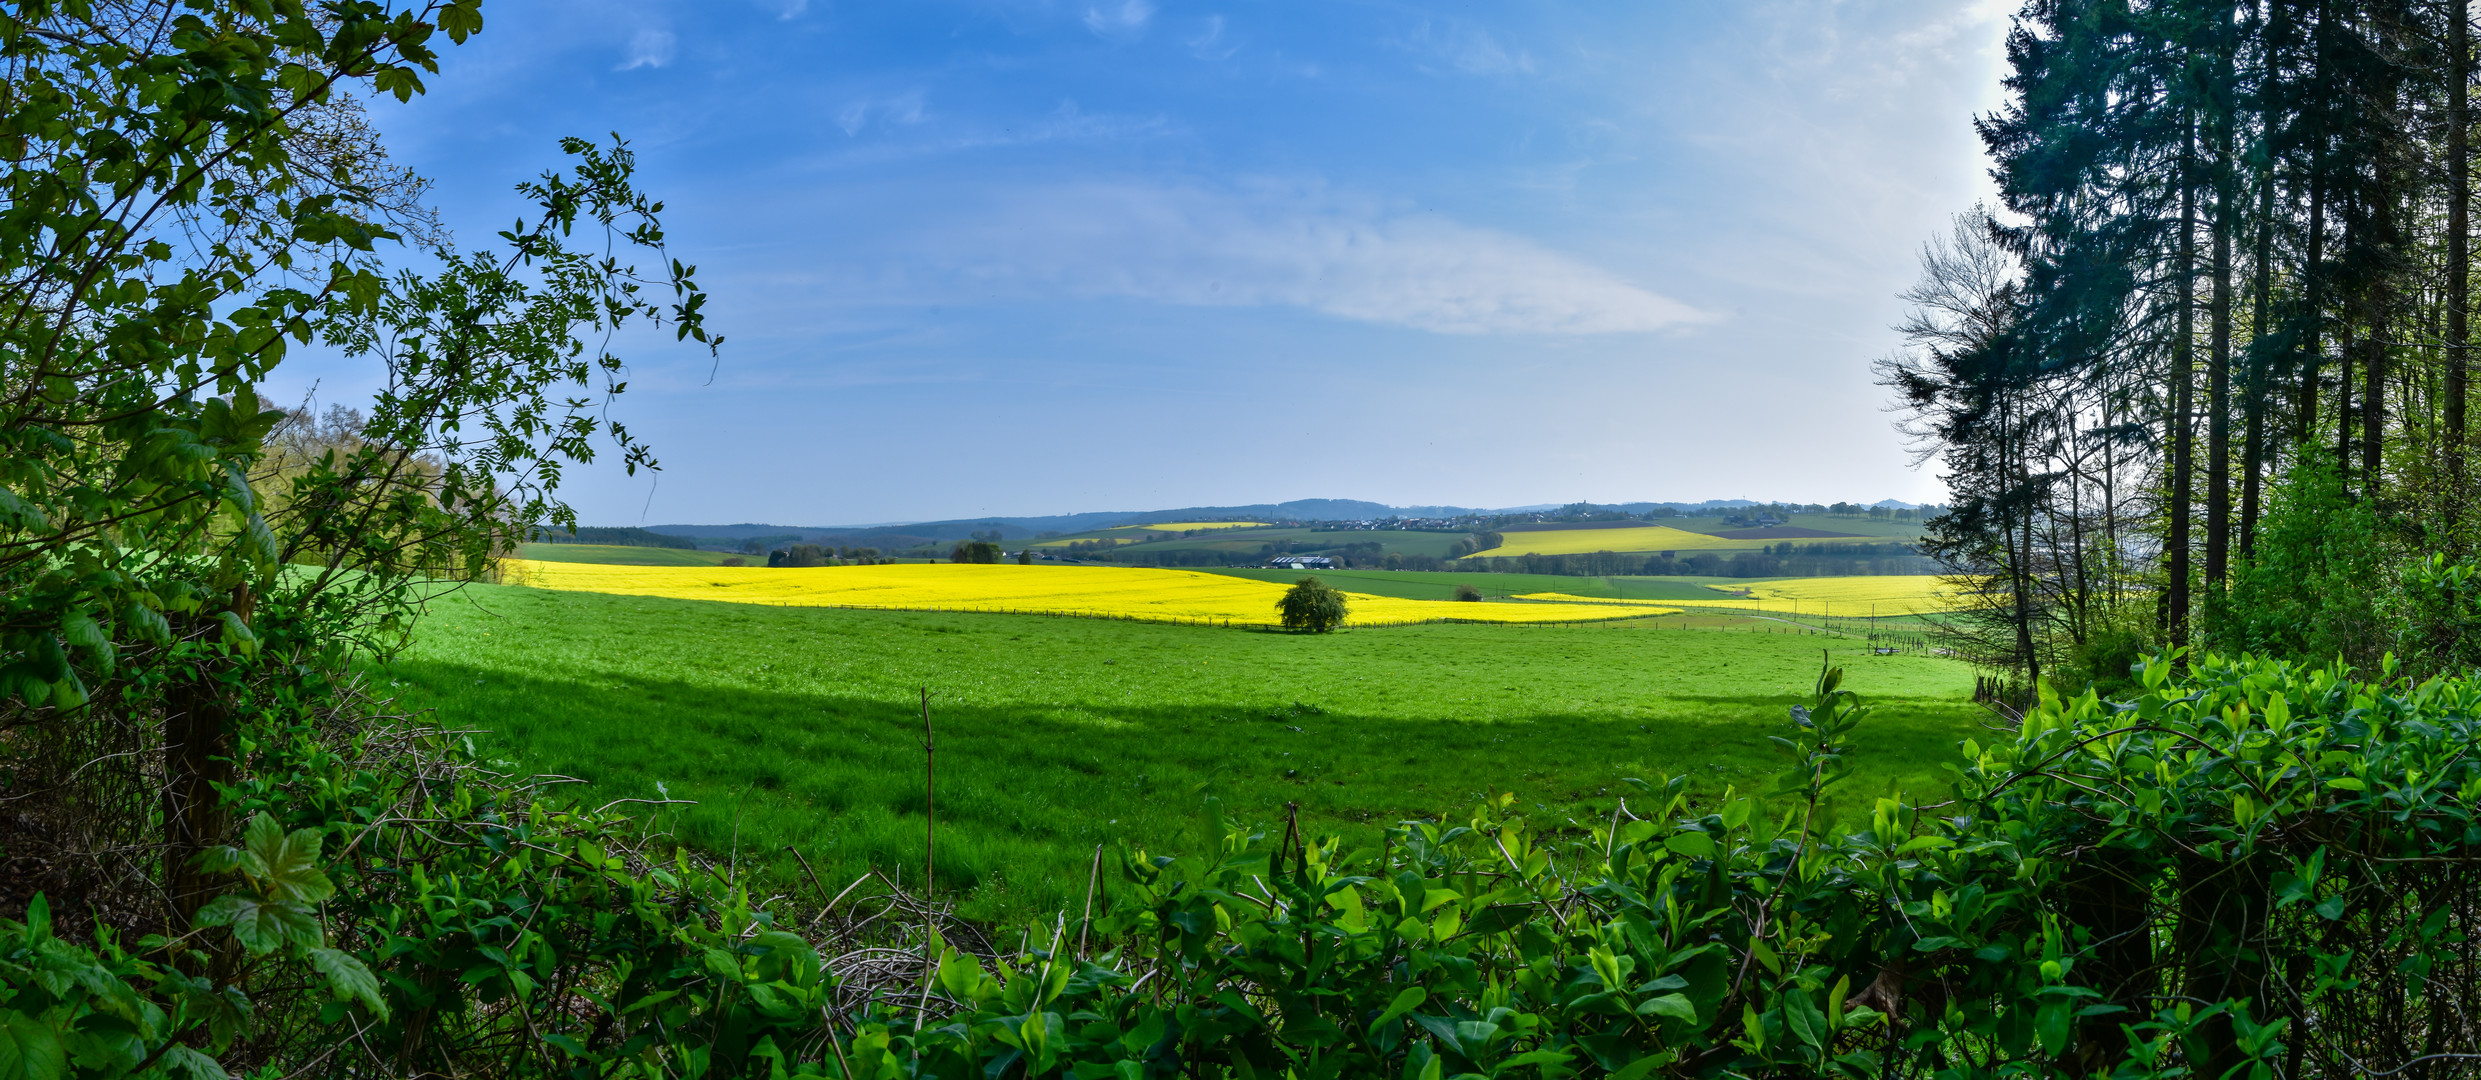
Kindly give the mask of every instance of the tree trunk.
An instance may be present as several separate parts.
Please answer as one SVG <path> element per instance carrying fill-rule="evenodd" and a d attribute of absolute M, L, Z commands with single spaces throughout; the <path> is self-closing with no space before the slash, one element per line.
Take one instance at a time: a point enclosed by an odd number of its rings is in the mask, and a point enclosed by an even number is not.
<path fill-rule="evenodd" d="M 2366 385 L 2360 402 L 2362 486 L 2364 495 L 2374 498 L 2378 492 L 2383 456 L 2383 426 L 2386 418 L 2385 383 L 2389 361 L 2389 346 L 2386 340 L 2392 305 L 2392 287 L 2390 278 L 2381 275 L 2369 291 L 2363 366 Z M 2379 200 L 2376 231 L 2381 240 L 2392 233 L 2393 192 L 2383 193 Z"/>
<path fill-rule="evenodd" d="M 2218 121 L 2215 176 L 2216 198 L 2212 257 L 2211 313 L 2208 402 L 2207 501 L 2205 577 L 2208 590 L 2218 590 L 2226 579 L 2231 509 L 2229 407 L 2233 301 L 2232 260 L 2233 235 L 2237 217 L 2237 172 L 2233 158 L 2233 122 L 2227 113 Z M 2225 85 L 2230 83 L 2230 57 L 2225 54 Z"/>
<path fill-rule="evenodd" d="M 189 931 L 200 908 L 230 886 L 221 876 L 207 873 L 197 865 L 200 854 L 231 841 L 231 816 L 216 785 L 235 781 L 232 695 L 203 659 L 199 669 L 169 687 L 165 737 L 165 784 L 161 801 L 169 932 L 176 936 Z M 252 618 L 254 602 L 247 585 L 237 588 L 230 608 L 246 622 Z"/>
<path fill-rule="evenodd" d="M 2448 77 L 2447 158 L 2448 197 L 2445 299 L 2447 360 L 2444 413 L 2448 490 L 2444 501 L 2445 519 L 2451 535 L 2458 520 L 2464 495 L 2469 287 L 2468 208 L 2470 202 L 2468 85 L 2470 77 L 2469 0 L 2452 0 L 2448 5 Z"/>
<path fill-rule="evenodd" d="M 195 866 L 199 854 L 226 841 L 231 831 L 230 818 L 214 785 L 232 782 L 230 728 L 226 695 L 205 673 L 170 688 L 166 726 L 166 783 L 163 796 L 164 873 L 169 911 L 167 931 L 176 936 L 189 930 L 199 909 L 220 891 L 221 884 Z"/>
<path fill-rule="evenodd" d="M 2352 472 L 2352 442 L 2354 371 L 2357 354 L 2352 329 L 2347 319 L 2339 329 L 2338 352 L 2339 372 L 2336 406 L 2336 468 L 2339 477 L 2348 488 Z"/>
<path fill-rule="evenodd" d="M 2177 313 L 2172 355 L 2170 415 L 2167 420 L 2171 457 L 2171 492 L 2165 557 L 2168 575 L 2166 602 L 2167 638 L 2174 647 L 2187 645 L 2190 596 L 2193 430 L 2195 259 L 2195 229 L 2194 122 L 2192 117 L 2183 138 L 2180 166 L 2181 201 L 2177 261 Z"/>
<path fill-rule="evenodd" d="M 2252 319 L 2256 340 L 2251 342 L 2246 360 L 2242 407 L 2244 417 L 2241 502 L 2239 516 L 2238 557 L 2244 565 L 2253 558 L 2256 526 L 2260 513 L 2262 480 L 2266 453 L 2267 339 L 2271 337 L 2273 215 L 2275 183 L 2270 164 L 2261 171 L 2259 179 L 2259 221 L 2255 241 L 2253 314 Z"/>
<path fill-rule="evenodd" d="M 2305 451 L 2311 445 L 2317 430 L 2317 413 L 2323 348 L 2325 206 L 2327 189 L 2325 130 L 2322 100 L 2309 115 L 2317 118 L 2307 122 L 2311 161 L 2307 181 L 2309 189 L 2309 223 L 2307 227 L 2303 309 L 2301 315 L 2303 335 L 2295 397 L 2293 446 Z M 2319 3 L 2312 38 L 2313 73 L 2310 84 L 2319 85 L 2327 73 L 2324 44 L 2328 16 L 2325 3 Z"/>
<path fill-rule="evenodd" d="M 2265 991 L 2264 939 L 2271 882 L 2270 859 L 2262 854 L 2229 862 L 2190 856 L 2182 862 L 2178 893 L 2180 909 L 2174 937 L 2187 974 L 2182 991 L 2190 1000 L 2217 1001 L 2251 998 L 2253 1016 L 2260 1021 L 2276 1014 L 2275 1003 Z M 2241 1074 L 2246 1061 L 2228 1014 L 2203 1021 L 2191 1034 L 2190 1057 L 2193 1075 L 2221 1077 Z"/>
<path fill-rule="evenodd" d="M 2078 982 L 2102 994 L 2097 1004 L 2117 1004 L 2129 1012 L 2081 1018 L 2068 1067 L 2071 1075 L 2110 1076 L 2127 1055 L 2128 1041 L 2123 1022 L 2128 1014 L 2142 1015 L 2149 1006 L 2149 976 L 2155 967 L 2149 924 L 2149 890 L 2139 861 L 2124 849 L 2102 848 L 2074 861 L 2061 885 L 2062 915 L 2089 933 L 2091 945 L 2077 965 Z"/>

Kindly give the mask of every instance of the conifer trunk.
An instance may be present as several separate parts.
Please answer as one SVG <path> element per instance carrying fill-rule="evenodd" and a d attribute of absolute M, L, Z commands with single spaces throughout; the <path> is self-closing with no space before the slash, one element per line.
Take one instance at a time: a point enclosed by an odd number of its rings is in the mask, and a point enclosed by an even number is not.
<path fill-rule="evenodd" d="M 2193 430 L 2195 263 L 2195 231 L 2194 120 L 2192 115 L 2183 134 L 2180 159 L 2181 200 L 2177 254 L 2177 298 L 2176 337 L 2173 343 L 2168 431 L 2171 456 L 2171 490 L 2165 555 L 2168 577 L 2166 603 L 2167 639 L 2175 646 L 2187 645 L 2190 596 Z"/>
<path fill-rule="evenodd" d="M 2445 276 L 2445 305 L 2447 366 L 2444 395 L 2445 451 L 2448 485 L 2444 511 L 2450 531 L 2457 523 L 2465 493 L 2466 399 L 2468 395 L 2468 338 L 2469 286 L 2468 207 L 2470 202 L 2468 84 L 2470 79 L 2469 0 L 2452 0 L 2448 5 L 2448 78 L 2447 157 L 2448 201 Z"/>
<path fill-rule="evenodd" d="M 2233 148 L 2235 122 L 2227 112 L 2218 121 L 2215 176 L 2216 198 L 2212 256 L 2211 312 L 2208 403 L 2207 500 L 2205 577 L 2208 590 L 2218 590 L 2226 578 L 2231 510 L 2229 400 L 2232 333 L 2232 251 L 2238 198 Z M 2225 86 L 2231 83 L 2231 56 L 2225 54 Z"/>
<path fill-rule="evenodd" d="M 2327 184 L 2325 115 L 2322 100 L 2313 96 L 2314 105 L 2304 112 L 2310 145 L 2309 206 L 2304 277 L 2303 336 L 2295 395 L 2293 445 L 2303 451 L 2312 444 L 2318 425 L 2319 384 L 2322 374 L 2324 291 L 2324 251 Z M 2327 3 L 2319 2 L 2316 13 L 2317 25 L 2311 30 L 2312 86 L 2321 86 L 2329 70 L 2326 63 Z"/>

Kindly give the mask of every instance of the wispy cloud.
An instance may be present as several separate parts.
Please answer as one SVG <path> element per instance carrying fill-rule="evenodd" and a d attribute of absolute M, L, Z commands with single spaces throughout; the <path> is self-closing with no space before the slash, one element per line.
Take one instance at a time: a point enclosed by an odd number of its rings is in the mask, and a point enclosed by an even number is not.
<path fill-rule="evenodd" d="M 1123 297 L 1186 305 L 1299 307 L 1349 319 L 1448 334 L 1588 335 L 1655 331 L 1710 319 L 1706 313 L 1519 236 L 1418 214 L 1385 214 L 1305 191 L 1240 193 L 1130 183 L 1081 185 L 1015 193 L 983 217 L 967 214 L 923 247 L 955 272 L 997 287 L 1087 297 Z"/>
<path fill-rule="evenodd" d="M 1531 74 L 1535 68 L 1533 57 L 1521 48 L 1510 48 L 1482 27 L 1459 20 L 1425 20 L 1410 33 L 1386 43 L 1392 46 L 1444 64 L 1466 74 L 1475 75 Z"/>
<path fill-rule="evenodd" d="M 1154 6 L 1147 0 L 1123 0 L 1116 4 L 1103 4 L 1088 6 L 1082 19 L 1088 29 L 1098 35 L 1109 37 L 1133 37 L 1143 32 L 1154 14 Z"/>
<path fill-rule="evenodd" d="M 925 118 L 923 95 L 917 91 L 890 98 L 866 97 L 849 103 L 837 111 L 837 123 L 847 136 L 855 136 L 875 118 L 881 123 L 904 125 L 920 124 Z"/>
<path fill-rule="evenodd" d="M 1226 42 L 1227 26 L 1223 15 L 1209 15 L 1203 22 L 1199 33 L 1183 41 L 1198 59 L 1216 61 L 1225 60 L 1237 53 L 1241 47 L 1238 41 Z"/>
<path fill-rule="evenodd" d="M 1085 111 L 1074 100 L 1063 100 L 1050 112 L 1003 123 L 986 118 L 967 122 L 932 112 L 917 92 L 894 98 L 865 98 L 847 104 L 835 111 L 836 124 L 849 136 L 856 136 L 872 124 L 884 125 L 883 135 L 901 126 L 911 133 L 903 138 L 862 140 L 849 149 L 839 149 L 813 157 L 809 163 L 820 168 L 927 158 L 947 154 L 1065 142 L 1097 142 L 1158 137 L 1177 130 L 1162 117 Z"/>
<path fill-rule="evenodd" d="M 643 67 L 658 68 L 668 65 L 674 57 L 676 49 L 676 37 L 671 30 L 651 27 L 638 30 L 629 41 L 626 59 L 616 69 L 626 71 Z"/>

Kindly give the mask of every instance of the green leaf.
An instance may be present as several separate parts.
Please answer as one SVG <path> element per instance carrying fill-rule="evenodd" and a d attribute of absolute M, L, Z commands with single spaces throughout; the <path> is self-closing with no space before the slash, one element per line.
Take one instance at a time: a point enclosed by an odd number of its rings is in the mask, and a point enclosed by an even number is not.
<path fill-rule="evenodd" d="M 132 600 L 123 607 L 120 618 L 126 632 L 134 639 L 156 644 L 165 644 L 171 641 L 170 627 L 163 615 L 142 603 Z"/>
<path fill-rule="evenodd" d="M 221 626 L 221 640 L 224 645 L 244 655 L 255 655 L 259 643 L 253 633 L 238 613 L 227 610 L 216 613 Z"/>
<path fill-rule="evenodd" d="M 254 565 L 264 568 L 274 567 L 280 555 L 280 545 L 262 516 L 256 512 L 251 512 L 246 518 L 242 535 L 244 554 Z"/>
<path fill-rule="evenodd" d="M 66 1075 L 68 1067 L 66 1049 L 57 1031 L 32 1017 L 12 1010 L 0 1013 L 0 1080 L 58 1080 Z"/>
<path fill-rule="evenodd" d="M 1427 1044 L 1415 1043 L 1408 1052 L 1403 1076 L 1405 1080 L 1441 1080 L 1443 1071 L 1442 1061 Z"/>
<path fill-rule="evenodd" d="M 200 1051 L 190 1047 L 177 1045 L 167 1049 L 161 1060 L 161 1066 L 168 1075 L 182 1075 L 194 1080 L 230 1080 L 229 1074 L 215 1059 Z"/>
<path fill-rule="evenodd" d="M 1665 847 L 1674 852 L 1692 858 L 1710 858 L 1715 854 L 1716 846 L 1710 834 L 1694 831 L 1683 831 L 1665 839 Z"/>
<path fill-rule="evenodd" d="M 1678 993 L 1672 993 L 1650 998 L 1639 1005 L 1636 1010 L 1639 1015 L 1671 1017 L 1695 1023 L 1697 1019 L 1695 1006 L 1686 996 Z"/>
<path fill-rule="evenodd" d="M 49 523 L 45 515 L 36 507 L 5 487 L 0 489 L 0 528 L 20 530 L 32 530 L 46 528 Z"/>
<path fill-rule="evenodd" d="M 1369 1025 L 1369 1029 L 1374 1031 L 1398 1019 L 1420 1005 L 1427 997 L 1427 992 L 1423 987 L 1412 986 L 1396 994 L 1391 1002 Z"/>
<path fill-rule="evenodd" d="M 359 1000 L 382 1020 L 390 1013 L 380 994 L 381 987 L 377 978 L 361 960 L 351 954 L 333 948 L 314 948 L 309 950 L 308 957 L 313 967 L 325 976 L 336 998 Z"/>
<path fill-rule="evenodd" d="M 1612 1080 L 1638 1080 L 1658 1069 L 1671 1063 L 1677 1055 L 1672 1051 L 1668 1050 L 1639 1058 L 1617 1071 L 1611 1074 Z"/>
<path fill-rule="evenodd" d="M 1829 1034 L 1825 1029 L 1824 1018 L 1807 998 L 1806 992 L 1795 991 L 1790 994 L 1782 1010 L 1786 1026 L 1799 1041 L 1813 1048 L 1823 1046 Z"/>
<path fill-rule="evenodd" d="M 215 899 L 200 910 L 195 923 L 201 927 L 229 925 L 235 937 L 252 954 L 264 954 L 280 947 L 288 941 L 306 948 L 321 945 L 322 936 L 313 912 L 300 904 L 278 900 L 264 900 L 243 894 L 230 894 Z"/>
<path fill-rule="evenodd" d="M 63 636 L 70 646 L 96 650 L 108 648 L 111 643 L 101 626 L 91 617 L 80 611 L 71 611 L 63 616 L 60 628 Z"/>
<path fill-rule="evenodd" d="M 2053 1000 L 2040 1005 L 2035 1018 L 2036 1033 L 2046 1053 L 2055 1058 L 2064 1052 L 2071 1032 L 2073 1000 Z"/>
<path fill-rule="evenodd" d="M 971 955 L 959 952 L 953 952 L 942 958 L 938 970 L 938 980 L 941 987 L 950 996 L 962 1002 L 973 1002 L 984 978 L 984 973 L 978 959 Z"/>
<path fill-rule="evenodd" d="M 323 839 L 316 829 L 300 829 L 286 835 L 273 817 L 262 811 L 253 817 L 245 833 L 242 871 L 262 892 L 276 899 L 308 903 L 321 902 L 334 894 L 335 886 L 317 866 Z"/>

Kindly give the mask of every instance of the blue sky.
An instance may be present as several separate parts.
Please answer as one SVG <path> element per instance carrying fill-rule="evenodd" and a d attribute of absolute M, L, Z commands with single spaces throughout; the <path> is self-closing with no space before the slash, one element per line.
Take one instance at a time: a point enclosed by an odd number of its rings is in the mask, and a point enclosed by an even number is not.
<path fill-rule="evenodd" d="M 1344 497 L 1485 506 L 1572 500 L 1939 498 L 1934 470 L 1912 470 L 1866 365 L 1888 350 L 1919 242 L 1988 190 L 1969 120 L 1997 103 L 2005 4 L 1952 0 L 1415 4 L 1144 1 L 831 3 L 825 0 L 495 0 L 482 35 L 448 54 L 427 98 L 373 106 L 398 158 L 437 179 L 436 202 L 469 247 L 520 213 L 509 184 L 552 163 L 560 135 L 621 132 L 640 150 L 644 184 L 665 201 L 674 254 L 699 265 L 726 348 L 713 380 L 704 354 L 643 342 L 621 412 L 662 457 L 659 482 L 591 469 L 566 489 L 589 524 L 730 521 L 827 524 Z M 354 371 L 310 364 L 325 401 L 350 397 Z"/>

